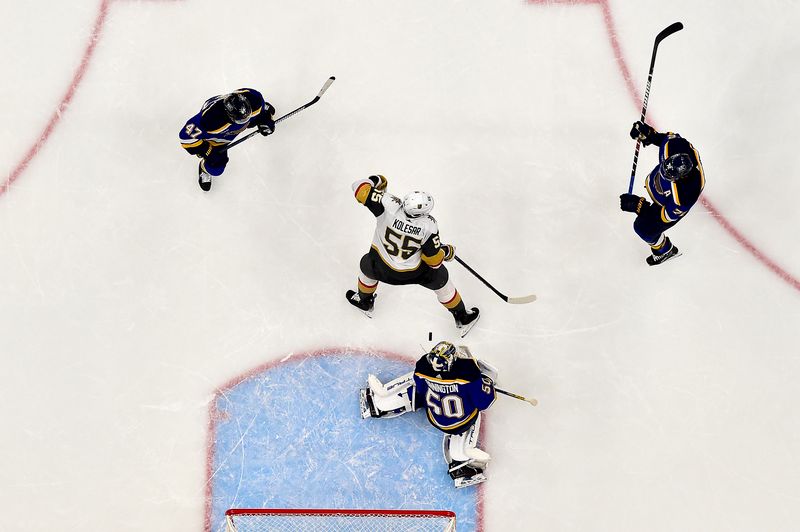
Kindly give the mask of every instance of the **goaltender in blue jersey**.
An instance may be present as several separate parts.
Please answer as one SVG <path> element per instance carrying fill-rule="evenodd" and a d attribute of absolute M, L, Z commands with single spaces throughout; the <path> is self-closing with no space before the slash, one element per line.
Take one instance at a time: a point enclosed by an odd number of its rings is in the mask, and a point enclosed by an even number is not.
<path fill-rule="evenodd" d="M 483 375 L 475 359 L 456 357 L 448 367 L 446 355 L 437 354 L 434 347 L 433 355 L 422 357 L 416 364 L 414 375 L 416 405 L 425 405 L 428 420 L 434 427 L 448 434 L 460 434 L 466 431 L 475 423 L 480 412 L 489 408 L 496 398 L 493 382 L 490 377 Z M 440 343 L 439 350 L 443 349 L 441 344 L 452 345 L 448 343 Z"/>
<path fill-rule="evenodd" d="M 181 145 L 187 152 L 200 158 L 198 183 L 204 191 L 210 191 L 212 176 L 221 176 L 228 162 L 227 145 L 248 128 L 257 127 L 260 133 L 265 136 L 271 134 L 275 128 L 274 116 L 275 108 L 265 100 L 259 91 L 249 88 L 241 88 L 231 93 L 212 97 L 205 101 L 200 111 L 189 119 L 179 133 Z"/>
<path fill-rule="evenodd" d="M 466 346 L 455 347 L 451 342 L 441 341 L 417 361 L 414 371 L 383 384 L 373 375 L 368 375 L 368 387 L 361 390 L 361 417 L 391 418 L 420 409 L 425 409 L 428 421 L 445 434 L 443 446 L 449 473 L 457 489 L 487 480 L 484 471 L 490 458 L 489 454 L 477 447 L 482 413 L 494 403 L 496 396 L 494 383 L 498 372 L 487 363 L 473 357 Z"/>

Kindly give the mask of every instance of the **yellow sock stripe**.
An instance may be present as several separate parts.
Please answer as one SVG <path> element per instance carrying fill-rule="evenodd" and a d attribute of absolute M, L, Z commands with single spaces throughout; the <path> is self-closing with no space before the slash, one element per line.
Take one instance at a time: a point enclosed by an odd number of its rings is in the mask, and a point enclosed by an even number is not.
<path fill-rule="evenodd" d="M 358 283 L 358 289 L 359 291 L 364 293 L 371 294 L 375 292 L 377 288 L 377 282 L 375 285 L 371 286 L 365 285 L 359 278 Z"/>
<path fill-rule="evenodd" d="M 440 303 L 448 309 L 452 309 L 459 305 L 462 300 L 460 295 L 456 289 L 454 296 L 448 301 Z"/>
<path fill-rule="evenodd" d="M 667 241 L 667 239 L 662 236 L 662 239 L 660 243 L 656 243 L 655 245 L 651 245 L 651 248 L 656 251 L 661 249 L 662 248 L 663 248 Z"/>

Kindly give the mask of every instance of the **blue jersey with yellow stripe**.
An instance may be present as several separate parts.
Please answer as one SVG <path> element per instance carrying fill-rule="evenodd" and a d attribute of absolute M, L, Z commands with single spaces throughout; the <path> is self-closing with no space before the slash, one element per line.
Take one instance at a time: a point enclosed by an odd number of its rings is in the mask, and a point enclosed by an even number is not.
<path fill-rule="evenodd" d="M 675 222 L 684 216 L 698 200 L 705 184 L 704 170 L 697 150 L 685 139 L 674 133 L 655 133 L 654 138 L 659 145 L 659 165 L 654 168 L 644 181 L 647 191 L 654 203 L 661 207 L 661 220 L 665 223 Z M 665 160 L 676 153 L 684 153 L 688 154 L 694 166 L 689 174 L 675 181 L 670 181 L 660 174 L 661 166 Z"/>
<path fill-rule="evenodd" d="M 465 431 L 475 423 L 479 412 L 490 407 L 496 397 L 492 380 L 482 374 L 474 359 L 456 358 L 450 372 L 436 372 L 426 358 L 422 357 L 416 364 L 414 376 L 415 385 L 415 400 L 418 407 L 424 404 L 429 422 L 435 427 L 447 433 L 459 434 Z"/>
<path fill-rule="evenodd" d="M 259 91 L 249 88 L 242 88 L 233 92 L 243 94 L 249 101 L 252 111 L 247 122 L 243 124 L 233 123 L 229 118 L 223 106 L 223 99 L 228 95 L 218 95 L 206 100 L 199 112 L 188 120 L 179 134 L 182 147 L 191 153 L 205 156 L 210 148 L 226 145 L 234 140 L 236 136 L 248 128 L 269 122 L 275 110 L 263 97 Z"/>

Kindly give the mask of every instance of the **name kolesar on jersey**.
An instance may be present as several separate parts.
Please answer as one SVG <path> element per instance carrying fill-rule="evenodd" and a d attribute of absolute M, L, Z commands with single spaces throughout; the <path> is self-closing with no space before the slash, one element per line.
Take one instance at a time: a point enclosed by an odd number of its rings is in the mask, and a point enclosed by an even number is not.
<path fill-rule="evenodd" d="M 395 219 L 392 223 L 392 227 L 410 235 L 418 235 L 422 232 L 422 228 L 408 224 L 399 219 Z"/>

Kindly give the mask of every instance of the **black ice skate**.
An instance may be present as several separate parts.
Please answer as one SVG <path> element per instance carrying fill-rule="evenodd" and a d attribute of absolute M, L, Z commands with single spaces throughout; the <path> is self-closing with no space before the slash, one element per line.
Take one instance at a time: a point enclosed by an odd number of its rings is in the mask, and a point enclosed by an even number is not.
<path fill-rule="evenodd" d="M 209 173 L 204 171 L 201 164 L 198 168 L 199 176 L 198 181 L 200 188 L 204 191 L 210 191 L 211 187 L 212 177 Z"/>
<path fill-rule="evenodd" d="M 374 306 L 375 295 L 370 296 L 367 298 L 362 299 L 359 293 L 349 289 L 346 293 L 346 297 L 349 303 L 364 313 L 367 317 L 372 318 Z"/>
<path fill-rule="evenodd" d="M 482 483 L 488 479 L 481 468 L 477 468 L 473 466 L 468 462 L 454 462 L 450 464 L 449 473 L 454 482 L 455 488 L 461 488 Z"/>
<path fill-rule="evenodd" d="M 461 338 L 465 337 L 478 320 L 480 315 L 478 307 L 473 307 L 471 310 L 463 312 L 454 316 L 457 329 L 459 329 Z"/>
<path fill-rule="evenodd" d="M 661 264 L 673 258 L 675 258 L 681 255 L 677 247 L 673 245 L 669 251 L 660 255 L 653 254 L 645 259 L 648 265 L 652 266 Z"/>

